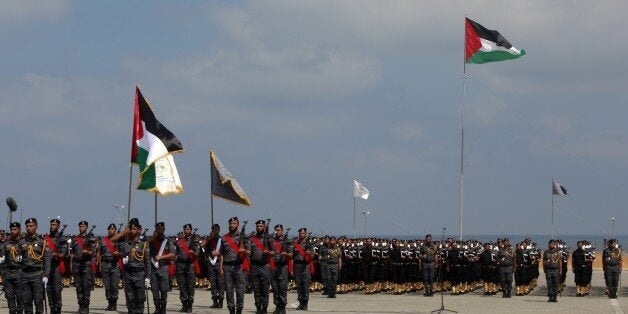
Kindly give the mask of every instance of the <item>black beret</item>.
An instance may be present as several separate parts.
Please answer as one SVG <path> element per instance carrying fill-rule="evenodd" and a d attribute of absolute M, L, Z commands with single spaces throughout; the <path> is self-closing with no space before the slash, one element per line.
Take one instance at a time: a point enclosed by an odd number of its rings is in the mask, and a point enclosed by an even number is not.
<path fill-rule="evenodd" d="M 303 227 L 304 228 L 300 228 L 298 231 L 298 232 L 302 232 L 302 231 L 307 233 L 307 228 Z"/>
<path fill-rule="evenodd" d="M 117 230 L 117 228 L 115 224 L 113 223 L 109 224 L 109 225 L 107 229 L 109 229 L 113 228 Z"/>
<path fill-rule="evenodd" d="M 261 224 L 265 225 L 265 221 L 263 220 L 259 220 L 255 222 L 256 226 L 257 224 Z"/>
<path fill-rule="evenodd" d="M 50 223 L 55 222 L 59 224 L 60 224 L 60 220 L 56 218 L 54 218 L 50 220 Z"/>
<path fill-rule="evenodd" d="M 331 236 L 330 238 L 329 236 L 329 240 L 336 240 L 336 237 L 335 236 Z"/>
<path fill-rule="evenodd" d="M 30 218 L 26 220 L 25 223 L 26 224 L 31 223 L 35 223 L 33 224 L 37 225 L 37 219 L 35 218 Z"/>
<path fill-rule="evenodd" d="M 235 216 L 231 218 L 228 220 L 229 223 L 233 221 L 238 221 L 239 223 L 239 220 L 237 216 Z"/>
<path fill-rule="evenodd" d="M 283 230 L 283 225 L 281 224 L 277 224 L 277 226 L 276 224 L 274 228 L 279 228 Z"/>
<path fill-rule="evenodd" d="M 158 222 L 155 224 L 155 228 L 161 227 L 165 227 L 165 223 L 163 222 Z"/>
<path fill-rule="evenodd" d="M 131 220 L 130 218 L 129 225 L 134 225 L 138 226 L 139 225 L 139 221 L 138 218 L 132 218 Z"/>
<path fill-rule="evenodd" d="M 218 224 L 213 224 L 212 227 L 212 229 L 220 229 L 220 225 Z"/>
<path fill-rule="evenodd" d="M 553 243 L 554 242 L 556 241 L 554 239 L 550 239 L 548 242 L 548 245 Z"/>
<path fill-rule="evenodd" d="M 188 223 L 188 224 L 183 225 L 184 230 L 186 228 L 190 228 L 191 230 L 192 226 L 192 225 Z"/>
<path fill-rule="evenodd" d="M 21 226 L 19 222 L 13 222 L 10 224 L 10 228 L 14 228 L 15 227 L 20 228 Z"/>
<path fill-rule="evenodd" d="M 618 241 L 615 239 L 611 239 L 607 242 L 610 243 L 615 243 Z"/>
<path fill-rule="evenodd" d="M 82 226 L 83 225 L 87 226 L 89 225 L 87 221 L 80 221 L 78 224 L 78 226 Z"/>
<path fill-rule="evenodd" d="M 428 234 L 424 237 L 426 238 L 430 237 L 431 239 L 432 235 L 430 234 Z"/>

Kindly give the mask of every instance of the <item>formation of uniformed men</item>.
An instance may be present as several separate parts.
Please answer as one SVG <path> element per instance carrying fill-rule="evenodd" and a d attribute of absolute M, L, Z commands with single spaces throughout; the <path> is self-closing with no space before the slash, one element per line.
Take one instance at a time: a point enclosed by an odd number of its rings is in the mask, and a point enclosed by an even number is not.
<path fill-rule="evenodd" d="M 37 235 L 37 219 L 27 219 L 24 237 L 19 222 L 11 223 L 11 229 L 0 247 L 0 261 L 9 313 L 33 313 L 42 313 L 46 293 L 51 313 L 61 313 L 62 273 L 72 273 L 80 313 L 89 313 L 89 302 L 96 272 L 102 276 L 109 310 L 117 310 L 118 290 L 123 285 L 128 313 L 143 313 L 147 301 L 146 290 L 151 288 L 155 313 L 166 313 L 167 295 L 173 285 L 178 285 L 182 307 L 180 312 L 192 312 L 194 289 L 199 284 L 196 276 L 202 273 L 209 279 L 213 303 L 210 308 L 222 308 L 225 296 L 229 313 L 242 313 L 247 282 L 252 286 L 257 313 L 267 313 L 271 294 L 276 313 L 285 313 L 290 279 L 293 278 L 299 304 L 296 310 L 307 310 L 310 292 L 320 290 L 331 299 L 338 293 L 361 291 L 370 294 L 388 291 L 398 294 L 423 290 L 426 297 L 432 296 L 435 291 L 449 291 L 453 294 L 463 294 L 483 287 L 485 295 L 493 295 L 501 291 L 502 297 L 510 298 L 514 282 L 516 295 L 525 295 L 535 288 L 541 262 L 547 281 L 549 302 L 557 302 L 557 296 L 565 286 L 569 250 L 563 241 L 551 240 L 543 254 L 529 238 L 511 247 L 509 239 L 499 239 L 494 243 L 448 240 L 440 244 L 427 235 L 424 240 L 406 241 L 382 239 L 319 238 L 311 237 L 306 228 L 301 228 L 296 239 L 289 238 L 282 225 L 275 225 L 273 234 L 269 234 L 269 221 L 258 220 L 252 233 L 245 233 L 246 222 L 241 226 L 238 217 L 229 218 L 229 231 L 221 236 L 219 224 L 213 224 L 211 233 L 202 239 L 194 233 L 191 224 L 186 224 L 177 238 L 165 237 L 165 223 L 157 223 L 152 237 L 145 238 L 138 220 L 134 218 L 121 233 L 113 223 L 107 229 L 107 237 L 95 238 L 85 220 L 80 222 L 77 236 L 65 237 L 58 218 L 50 220 L 50 232 L 43 237 Z M 580 240 L 571 255 L 577 296 L 587 296 L 590 290 L 594 251 L 589 242 Z M 603 253 L 603 268 L 609 298 L 616 298 L 622 266 L 622 252 L 615 239 L 611 239 Z"/>

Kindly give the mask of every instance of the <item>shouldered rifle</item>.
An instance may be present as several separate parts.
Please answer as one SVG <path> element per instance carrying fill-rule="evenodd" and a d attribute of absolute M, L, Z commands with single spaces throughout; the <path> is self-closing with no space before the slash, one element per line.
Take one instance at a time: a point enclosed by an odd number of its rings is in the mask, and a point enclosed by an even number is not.
<path fill-rule="evenodd" d="M 239 241 L 238 245 L 240 249 L 244 248 L 244 243 L 246 235 L 245 233 L 245 229 L 248 222 L 249 221 L 245 221 L 247 220 L 243 221 L 243 225 L 240 232 L 239 237 Z"/>
<path fill-rule="evenodd" d="M 120 223 L 118 227 L 118 228 L 117 232 L 121 232 L 122 228 L 124 224 L 122 223 Z"/>

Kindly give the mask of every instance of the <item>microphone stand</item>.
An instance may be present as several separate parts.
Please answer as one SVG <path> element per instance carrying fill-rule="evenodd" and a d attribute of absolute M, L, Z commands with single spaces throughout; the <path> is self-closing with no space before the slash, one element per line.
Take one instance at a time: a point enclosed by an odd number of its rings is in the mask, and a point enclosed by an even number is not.
<path fill-rule="evenodd" d="M 457 311 L 446 309 L 444 305 L 444 293 L 445 289 L 441 289 L 440 291 L 441 299 L 441 306 L 439 309 L 431 311 L 430 313 L 440 313 L 445 312 L 458 313 Z M 442 230 L 441 245 L 445 244 L 444 243 L 444 238 L 446 227 L 443 227 Z M 440 266 L 439 264 L 439 277 L 442 283 L 442 272 L 443 264 L 442 262 Z"/>

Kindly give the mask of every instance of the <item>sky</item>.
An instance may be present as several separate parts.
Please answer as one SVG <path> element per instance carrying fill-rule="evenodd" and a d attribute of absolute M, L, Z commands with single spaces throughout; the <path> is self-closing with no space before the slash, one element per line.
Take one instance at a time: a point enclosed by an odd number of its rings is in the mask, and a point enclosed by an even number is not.
<path fill-rule="evenodd" d="M 14 196 L 21 209 L 22 221 L 31 216 L 45 222 L 58 215 L 71 232 L 82 219 L 97 225 L 95 234 L 104 234 L 106 225 L 123 219 L 114 205 L 127 205 L 133 101 L 136 83 L 151 102 L 156 115 L 181 141 L 186 152 L 174 156 L 185 191 L 180 195 L 158 198 L 158 218 L 173 233 L 189 222 L 206 234 L 211 222 L 209 188 L 209 151 L 212 147 L 252 200 L 253 207 L 242 207 L 214 198 L 214 219 L 224 227 L 232 215 L 252 222 L 272 216 L 272 221 L 294 229 L 305 226 L 315 233 L 352 235 L 354 219 L 353 179 L 358 178 L 371 192 L 368 200 L 356 199 L 356 233 L 413 235 L 438 234 L 444 226 L 448 235 L 459 235 L 460 197 L 461 104 L 464 100 L 465 137 L 463 234 L 549 234 L 552 229 L 552 177 L 568 189 L 569 197 L 554 197 L 554 227 L 556 234 L 611 234 L 611 218 L 615 217 L 615 234 L 628 234 L 626 195 L 628 191 L 628 73 L 625 13 L 627 1 L 136 1 L 37 1 L 1 0 L 0 5 L 0 132 L 5 140 L 0 161 L 0 197 Z M 522 59 L 463 67 L 464 15 L 491 29 L 496 29 L 516 47 L 528 52 Z M 146 226 L 153 226 L 153 194 L 133 189 L 130 213 Z M 463 99 L 463 70 L 466 74 L 466 94 Z M 138 178 L 133 168 L 133 186 Z"/>

